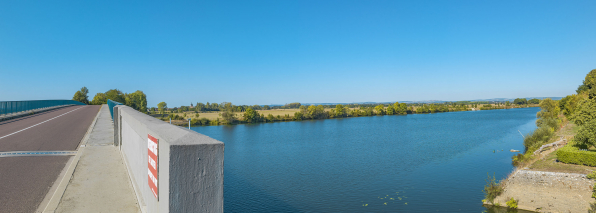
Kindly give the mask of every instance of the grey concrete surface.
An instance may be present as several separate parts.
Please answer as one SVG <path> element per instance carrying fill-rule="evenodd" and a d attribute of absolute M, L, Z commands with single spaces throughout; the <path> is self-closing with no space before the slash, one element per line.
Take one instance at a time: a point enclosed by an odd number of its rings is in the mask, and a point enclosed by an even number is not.
<path fill-rule="evenodd" d="M 141 204 L 149 213 L 160 212 L 223 212 L 223 179 L 224 143 L 193 131 L 164 122 L 125 106 L 115 106 L 115 133 L 116 143 L 121 144 L 121 149 L 137 194 L 139 195 Z M 148 133 L 158 139 L 158 199 L 154 196 L 148 185 Z"/>
<path fill-rule="evenodd" d="M 109 110 L 108 105 L 102 105 L 97 121 L 96 125 L 90 135 L 89 141 L 87 142 L 86 146 L 107 145 L 114 145 L 114 137 L 113 139 L 114 130 Z"/>
<path fill-rule="evenodd" d="M 107 105 L 103 105 L 96 123 L 84 148 L 81 149 L 82 154 L 74 172 L 55 212 L 140 212 L 139 206 L 136 199 L 127 171 L 118 147 L 113 147 L 113 127 Z"/>

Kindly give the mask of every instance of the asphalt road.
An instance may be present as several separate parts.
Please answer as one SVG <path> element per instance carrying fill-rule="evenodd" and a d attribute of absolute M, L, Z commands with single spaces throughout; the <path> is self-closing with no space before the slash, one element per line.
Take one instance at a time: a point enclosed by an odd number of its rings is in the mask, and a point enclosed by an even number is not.
<path fill-rule="evenodd" d="M 75 151 L 101 106 L 71 106 L 15 119 L 0 122 L 0 152 L 15 151 Z M 29 157 L 0 157 L 0 212 L 34 212 L 44 198 L 71 156 L 33 156 Z"/>

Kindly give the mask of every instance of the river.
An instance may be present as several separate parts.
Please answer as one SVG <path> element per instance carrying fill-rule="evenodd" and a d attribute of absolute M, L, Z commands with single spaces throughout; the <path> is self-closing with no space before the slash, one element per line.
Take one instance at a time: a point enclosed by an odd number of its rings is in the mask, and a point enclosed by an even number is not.
<path fill-rule="evenodd" d="M 523 139 L 518 130 L 525 135 L 535 129 L 536 114 L 540 108 L 525 108 L 519 109 L 476 111 L 367 117 L 223 126 L 191 127 L 196 131 L 225 143 L 224 177 L 224 212 L 477 212 L 487 210 L 480 204 L 483 197 L 482 191 L 488 173 L 502 179 L 513 170 L 510 149 L 523 150 Z"/>

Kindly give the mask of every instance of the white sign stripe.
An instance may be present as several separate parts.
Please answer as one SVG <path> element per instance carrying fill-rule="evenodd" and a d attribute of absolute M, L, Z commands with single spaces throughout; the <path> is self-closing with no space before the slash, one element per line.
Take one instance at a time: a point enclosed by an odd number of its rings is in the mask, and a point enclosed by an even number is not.
<path fill-rule="evenodd" d="M 79 109 L 83 107 L 78 107 L 78 108 L 65 113 L 55 117 L 39 123 L 26 128 L 12 133 L 4 136 L 2 137 L 0 137 L 0 139 L 6 138 L 7 137 L 18 133 L 31 128 L 39 125 L 54 119 L 62 116 L 69 113 Z"/>

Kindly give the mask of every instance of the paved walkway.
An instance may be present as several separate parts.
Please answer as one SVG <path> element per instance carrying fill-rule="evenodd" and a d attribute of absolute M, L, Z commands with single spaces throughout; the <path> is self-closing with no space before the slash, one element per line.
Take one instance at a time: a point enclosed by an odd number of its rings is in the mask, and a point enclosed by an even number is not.
<path fill-rule="evenodd" d="M 103 105 L 101 109 L 96 123 L 87 141 L 81 149 L 82 154 L 74 172 L 55 212 L 140 212 L 134 191 L 131 184 L 127 171 L 118 147 L 113 146 L 113 125 L 110 113 L 107 105 Z"/>

